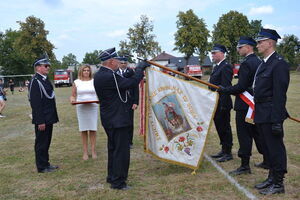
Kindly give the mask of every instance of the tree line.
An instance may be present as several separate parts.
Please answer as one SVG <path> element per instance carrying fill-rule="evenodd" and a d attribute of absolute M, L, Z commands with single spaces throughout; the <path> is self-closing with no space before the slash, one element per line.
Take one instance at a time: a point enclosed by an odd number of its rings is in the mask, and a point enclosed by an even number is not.
<path fill-rule="evenodd" d="M 262 26 L 262 20 L 255 20 L 249 21 L 245 15 L 236 11 L 231 11 L 221 16 L 216 24 L 213 25 L 213 29 L 211 33 L 208 29 L 204 19 L 197 16 L 192 9 L 187 11 L 178 13 L 176 22 L 177 30 L 174 35 L 175 43 L 173 49 L 183 54 L 186 59 L 194 55 L 199 56 L 201 63 L 208 54 L 214 43 L 219 43 L 225 45 L 228 50 L 228 58 L 231 63 L 239 63 L 241 58 L 238 55 L 236 48 L 238 40 L 240 36 L 251 36 L 255 38 Z M 25 18 L 25 22 L 17 21 L 20 26 L 20 30 L 15 30 L 9 29 L 4 32 L 0 32 L 0 66 L 2 66 L 0 74 L 5 75 L 28 74 L 33 74 L 33 69 L 32 64 L 35 59 L 46 52 L 50 58 L 53 65 L 51 71 L 60 68 L 66 68 L 69 66 L 75 66 L 79 65 L 75 55 L 71 53 L 64 56 L 61 61 L 57 60 L 53 51 L 55 47 L 47 38 L 49 31 L 45 29 L 45 23 L 40 19 L 33 16 Z M 119 55 L 136 55 L 143 58 L 149 58 L 154 57 L 161 53 L 161 48 L 153 32 L 154 26 L 152 21 L 147 16 L 142 15 L 139 22 L 129 28 L 125 39 L 119 42 Z M 296 68 L 300 61 L 300 42 L 297 36 L 293 35 L 284 35 L 281 41 L 278 45 L 277 51 L 289 62 L 292 68 Z M 102 50 L 95 50 L 86 53 L 81 63 L 92 64 L 99 64 L 98 57 Z M 134 62 L 133 58 L 129 57 L 131 62 Z"/>

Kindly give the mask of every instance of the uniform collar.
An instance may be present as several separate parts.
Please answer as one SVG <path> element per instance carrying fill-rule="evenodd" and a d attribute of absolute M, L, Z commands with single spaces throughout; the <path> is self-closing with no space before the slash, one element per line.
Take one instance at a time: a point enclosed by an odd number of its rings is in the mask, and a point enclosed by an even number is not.
<path fill-rule="evenodd" d="M 47 78 L 47 76 L 43 75 L 38 72 L 36 73 L 39 74 L 41 77 L 42 75 L 43 80 L 46 80 Z"/>
<path fill-rule="evenodd" d="M 271 56 L 276 52 L 274 50 L 270 55 L 263 59 L 265 63 L 266 63 Z"/>
<path fill-rule="evenodd" d="M 220 61 L 217 65 L 220 65 L 225 59 L 224 57 L 224 59 Z"/>

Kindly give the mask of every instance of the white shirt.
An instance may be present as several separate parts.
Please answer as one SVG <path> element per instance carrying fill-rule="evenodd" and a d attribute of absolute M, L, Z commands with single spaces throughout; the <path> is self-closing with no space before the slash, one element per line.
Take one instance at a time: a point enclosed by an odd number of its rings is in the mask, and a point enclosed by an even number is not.
<path fill-rule="evenodd" d="M 76 101 L 97 101 L 98 99 L 95 90 L 94 86 L 94 82 L 93 79 L 92 79 L 88 81 L 83 81 L 79 79 L 76 79 L 74 82 L 76 87 L 77 97 Z"/>

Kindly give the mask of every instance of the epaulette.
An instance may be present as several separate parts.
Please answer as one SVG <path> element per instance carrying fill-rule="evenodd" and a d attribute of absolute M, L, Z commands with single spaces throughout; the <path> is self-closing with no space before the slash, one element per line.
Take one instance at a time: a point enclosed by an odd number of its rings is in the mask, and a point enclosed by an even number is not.
<path fill-rule="evenodd" d="M 276 58 L 279 60 L 283 60 L 283 57 L 281 55 L 277 55 Z"/>

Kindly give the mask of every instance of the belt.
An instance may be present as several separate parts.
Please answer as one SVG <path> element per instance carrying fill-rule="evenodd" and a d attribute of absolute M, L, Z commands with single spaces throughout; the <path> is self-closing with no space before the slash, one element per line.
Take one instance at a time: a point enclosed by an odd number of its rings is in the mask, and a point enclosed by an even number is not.
<path fill-rule="evenodd" d="M 260 103 L 271 102 L 272 101 L 272 97 L 265 97 L 261 98 L 254 98 L 254 102 L 256 103 Z"/>

